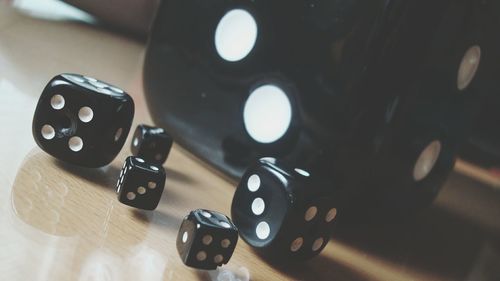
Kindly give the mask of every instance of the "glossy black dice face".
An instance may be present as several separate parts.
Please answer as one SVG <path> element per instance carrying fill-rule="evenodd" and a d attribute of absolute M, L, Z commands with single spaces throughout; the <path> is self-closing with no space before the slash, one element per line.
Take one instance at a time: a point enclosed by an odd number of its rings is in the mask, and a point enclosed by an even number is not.
<path fill-rule="evenodd" d="M 163 128 L 153 127 L 141 124 L 137 127 L 133 136 L 133 140 L 131 146 L 131 150 L 134 155 L 142 158 L 150 163 L 154 163 L 158 165 L 163 165 L 167 158 L 173 143 L 172 138 L 167 134 Z"/>
<path fill-rule="evenodd" d="M 134 104 L 132 98 L 122 90 L 96 79 L 75 74 L 61 74 L 50 81 L 44 90 L 40 98 L 34 115 L 32 128 L 35 141 L 44 151 L 63 161 L 86 167 L 99 167 L 109 164 L 117 155 L 125 142 L 130 129 L 134 113 Z"/>
<path fill-rule="evenodd" d="M 228 217 L 220 213 L 206 210 L 198 209 L 190 213 L 183 221 L 179 230 L 177 241 L 177 250 L 183 262 L 188 266 L 200 269 L 211 270 L 228 262 L 232 255 L 238 240 L 238 230 Z"/>
<path fill-rule="evenodd" d="M 160 201 L 164 188 L 166 176 L 164 169 L 160 166 L 148 162 L 138 157 L 131 156 L 127 158 L 124 164 L 117 183 L 116 191 L 118 195 L 118 200 L 122 203 L 139 209 L 150 210 L 155 210 Z"/>
<path fill-rule="evenodd" d="M 299 260 L 310 258 L 320 253 L 329 240 L 331 226 L 337 214 L 337 210 L 330 197 L 321 192 L 310 179 L 311 175 L 306 171 L 295 168 L 291 169 L 284 164 L 269 158 L 263 158 L 245 173 L 235 193 L 232 204 L 232 215 L 234 222 L 238 227 L 242 238 L 261 253 L 278 261 Z"/>

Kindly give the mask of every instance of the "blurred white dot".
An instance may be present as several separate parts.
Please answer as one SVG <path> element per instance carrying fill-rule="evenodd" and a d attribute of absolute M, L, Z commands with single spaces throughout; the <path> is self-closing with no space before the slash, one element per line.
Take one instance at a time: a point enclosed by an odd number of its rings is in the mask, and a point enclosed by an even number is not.
<path fill-rule="evenodd" d="M 201 210 L 201 213 L 204 217 L 209 218 L 213 217 L 212 216 L 209 212 L 203 210 L 202 212 Z"/>
<path fill-rule="evenodd" d="M 231 228 L 231 225 L 228 223 L 224 221 L 220 221 L 219 223 L 222 227 L 227 228 Z"/>
<path fill-rule="evenodd" d="M 187 231 L 185 231 L 182 236 L 182 242 L 185 243 L 186 243 L 188 238 L 188 234 Z"/>
<path fill-rule="evenodd" d="M 298 237 L 292 242 L 290 246 L 290 250 L 293 252 L 297 252 L 302 246 L 304 241 L 302 237 Z"/>
<path fill-rule="evenodd" d="M 214 258 L 214 262 L 217 264 L 221 263 L 223 260 L 224 259 L 222 255 L 218 254 L 220 255 L 216 255 Z"/>
<path fill-rule="evenodd" d="M 234 9 L 225 14 L 217 25 L 215 35 L 215 47 L 220 57 L 227 61 L 234 62 L 239 61 L 247 57 L 254 47 L 257 39 L 257 35 L 258 31 L 257 24 L 253 16 L 247 11 L 240 9 Z"/>
<path fill-rule="evenodd" d="M 83 141 L 80 137 L 76 136 L 69 138 L 68 144 L 70 149 L 75 152 L 79 152 L 83 147 Z"/>
<path fill-rule="evenodd" d="M 94 115 L 93 110 L 89 107 L 85 106 L 80 109 L 78 114 L 79 118 L 82 122 L 87 123 L 91 121 L 93 119 Z"/>
<path fill-rule="evenodd" d="M 48 140 L 53 139 L 55 136 L 55 132 L 54 128 L 50 125 L 44 125 L 41 130 L 42 137 Z"/>
<path fill-rule="evenodd" d="M 205 235 L 202 239 L 202 243 L 205 245 L 210 245 L 212 243 L 213 239 L 214 238 L 210 235 Z"/>
<path fill-rule="evenodd" d="M 317 207 L 313 206 L 309 208 L 308 208 L 305 214 L 304 218 L 306 221 L 310 221 L 315 218 L 316 215 L 318 211 Z"/>
<path fill-rule="evenodd" d="M 467 88 L 470 84 L 474 78 L 478 70 L 481 59 L 481 50 L 480 46 L 476 45 L 469 48 L 464 55 L 460 64 L 458 74 L 457 82 L 457 86 L 459 90 L 463 90 Z"/>
<path fill-rule="evenodd" d="M 270 234 L 270 227 L 268 223 L 264 221 L 258 224 L 256 228 L 256 234 L 259 239 L 263 240 L 268 238 Z"/>
<path fill-rule="evenodd" d="M 302 169 L 296 168 L 295 167 L 295 171 L 299 174 L 303 176 L 308 177 L 310 176 L 310 173 Z"/>
<path fill-rule="evenodd" d="M 426 178 L 430 173 L 434 167 L 438 159 L 441 152 L 441 141 L 435 140 L 428 145 L 421 153 L 416 162 L 413 171 L 413 176 L 415 181 L 420 181 Z"/>
<path fill-rule="evenodd" d="M 313 251 L 317 251 L 318 250 L 323 246 L 324 241 L 325 240 L 321 237 L 317 239 L 313 242 L 312 249 Z"/>
<path fill-rule="evenodd" d="M 260 143 L 271 143 L 277 141 L 287 132 L 292 120 L 292 109 L 290 101 L 288 97 L 282 89 L 274 85 L 268 84 L 259 87 L 250 94 L 244 105 L 243 116 L 245 128 L 249 135 L 256 141 Z"/>
<path fill-rule="evenodd" d="M 261 183 L 260 177 L 258 175 L 254 174 L 255 175 L 250 176 L 247 182 L 247 186 L 249 190 L 249 191 L 253 192 L 257 191 L 260 187 Z"/>
<path fill-rule="evenodd" d="M 65 100 L 63 96 L 61 95 L 54 95 L 51 99 L 51 105 L 53 109 L 59 110 L 63 108 L 64 108 L 65 104 Z"/>
<path fill-rule="evenodd" d="M 329 210 L 325 218 L 325 221 L 328 223 L 332 221 L 337 215 L 337 209 L 335 208 L 333 208 Z"/>
<path fill-rule="evenodd" d="M 110 88 L 114 91 L 118 93 L 123 94 L 124 92 L 122 89 L 115 87 L 110 86 Z"/>
<path fill-rule="evenodd" d="M 204 261 L 206 259 L 207 255 L 205 251 L 201 251 L 197 253 L 196 257 L 198 261 Z"/>
<path fill-rule="evenodd" d="M 265 203 L 263 199 L 261 198 L 256 198 L 252 203 L 251 207 L 252 211 L 255 215 L 260 215 L 264 212 L 265 208 Z"/>
<path fill-rule="evenodd" d="M 127 195 L 126 194 L 128 200 L 134 200 L 136 197 L 135 193 L 131 192 L 128 192 Z"/>
<path fill-rule="evenodd" d="M 123 131 L 123 130 L 124 129 L 121 128 L 117 129 L 117 130 L 114 137 L 114 141 L 116 142 L 121 138 Z"/>
<path fill-rule="evenodd" d="M 105 83 L 99 81 L 93 82 L 95 81 L 89 81 L 89 83 L 98 88 L 104 89 L 108 87 L 109 86 Z"/>
<path fill-rule="evenodd" d="M 145 188 L 141 186 L 139 188 L 138 186 L 137 193 L 141 195 L 142 195 L 146 193 L 147 192 L 146 188 Z"/>
<path fill-rule="evenodd" d="M 223 239 L 221 242 L 221 246 L 224 248 L 228 248 L 231 244 L 231 241 L 228 239 Z"/>
<path fill-rule="evenodd" d="M 98 80 L 92 77 L 87 76 L 83 76 L 90 82 L 97 82 Z"/>

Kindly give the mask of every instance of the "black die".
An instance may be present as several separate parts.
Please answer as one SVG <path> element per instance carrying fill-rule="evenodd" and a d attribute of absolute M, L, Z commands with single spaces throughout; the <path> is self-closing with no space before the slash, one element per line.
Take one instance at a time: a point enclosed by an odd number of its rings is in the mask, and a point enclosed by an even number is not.
<path fill-rule="evenodd" d="M 122 148 L 130 129 L 134 113 L 134 104 L 132 98 L 122 90 L 96 79 L 75 74 L 61 74 L 52 79 L 45 88 L 38 102 L 33 121 L 32 128 L 35 141 L 44 151 L 57 158 L 66 162 L 86 167 L 99 167 L 109 164 L 116 156 Z"/>
<path fill-rule="evenodd" d="M 131 150 L 133 155 L 140 157 L 144 159 L 149 162 L 154 163 L 158 165 L 163 165 L 167 158 L 173 143 L 172 138 L 167 134 L 163 128 L 151 127 L 152 126 L 142 125 L 137 126 L 134 134 L 133 139 L 131 146 Z"/>
<path fill-rule="evenodd" d="M 301 169 L 291 168 L 284 163 L 271 158 L 263 158 L 245 173 L 234 195 L 231 209 L 234 222 L 238 227 L 242 238 L 260 253 L 272 259 L 285 262 L 289 260 L 302 260 L 317 256 L 326 245 L 330 236 L 331 226 L 337 214 L 335 204 L 320 182 L 313 179 L 309 173 Z"/>
<path fill-rule="evenodd" d="M 180 227 L 177 239 L 177 250 L 183 262 L 188 266 L 200 269 L 211 270 L 228 262 L 233 254 L 238 238 L 238 230 L 228 217 L 220 213 L 206 210 L 199 209 L 191 212 L 185 217 Z"/>
<path fill-rule="evenodd" d="M 147 162 L 140 158 L 131 156 L 126 159 L 117 183 L 117 192 L 119 201 L 125 204 L 139 209 L 150 210 L 154 210 L 159 204 L 164 188 L 166 176 L 164 169 L 160 166 L 158 166 Z"/>

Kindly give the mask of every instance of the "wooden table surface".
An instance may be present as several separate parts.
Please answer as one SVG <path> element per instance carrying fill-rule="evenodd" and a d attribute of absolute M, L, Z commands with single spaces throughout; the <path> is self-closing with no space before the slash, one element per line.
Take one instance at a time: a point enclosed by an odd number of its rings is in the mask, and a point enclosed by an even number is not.
<path fill-rule="evenodd" d="M 500 280 L 500 198 L 497 181 L 472 166 L 460 162 L 459 170 L 468 176 L 454 172 L 433 206 L 415 218 L 405 222 L 389 224 L 346 226 L 333 235 L 331 241 L 320 256 L 306 263 L 287 267 L 269 265 L 257 256 L 241 239 L 229 264 L 218 271 L 208 272 L 194 270 L 183 265 L 175 249 L 175 238 L 182 218 L 192 209 L 207 208 L 230 214 L 230 205 L 235 185 L 180 148 L 175 146 L 166 164 L 167 184 L 159 208 L 152 212 L 137 211 L 119 203 L 116 198 L 114 187 L 121 166 L 129 151 L 129 142 L 111 166 L 100 169 L 80 169 L 56 161 L 36 147 L 31 132 L 31 122 L 35 106 L 42 89 L 51 77 L 61 72 L 72 72 L 90 75 L 124 88 L 134 97 L 137 111 L 134 123 L 150 121 L 143 98 L 141 72 L 144 44 L 99 29 L 93 26 L 72 21 L 37 19 L 0 3 L 0 280 L 215 280 L 225 274 L 236 273 L 243 281 L 247 272 L 252 280 Z"/>

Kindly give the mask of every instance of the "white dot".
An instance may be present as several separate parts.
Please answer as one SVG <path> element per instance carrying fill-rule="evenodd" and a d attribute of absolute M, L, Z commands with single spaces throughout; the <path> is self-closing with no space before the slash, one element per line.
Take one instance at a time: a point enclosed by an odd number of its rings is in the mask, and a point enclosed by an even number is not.
<path fill-rule="evenodd" d="M 145 194 L 147 192 L 146 188 L 145 188 L 141 186 L 137 188 L 137 193 L 141 195 Z"/>
<path fill-rule="evenodd" d="M 318 211 L 317 207 L 313 206 L 309 208 L 308 208 L 305 214 L 304 218 L 306 221 L 310 221 L 315 218 L 316 215 Z"/>
<path fill-rule="evenodd" d="M 141 158 L 136 158 L 137 161 L 141 163 L 145 163 L 145 161 Z"/>
<path fill-rule="evenodd" d="M 295 167 L 295 171 L 299 174 L 303 176 L 308 177 L 310 176 L 310 173 L 302 169 L 296 168 Z"/>
<path fill-rule="evenodd" d="M 231 244 L 231 241 L 228 239 L 223 239 L 221 242 L 221 246 L 224 248 L 228 248 Z"/>
<path fill-rule="evenodd" d="M 221 263 L 224 259 L 222 255 L 218 254 L 220 255 L 216 255 L 214 258 L 214 262 L 217 264 Z"/>
<path fill-rule="evenodd" d="M 264 212 L 265 208 L 265 203 L 263 199 L 261 198 L 256 198 L 252 203 L 251 207 L 252 211 L 255 215 L 260 215 Z"/>
<path fill-rule="evenodd" d="M 315 251 L 319 250 L 322 246 L 324 242 L 324 239 L 320 237 L 321 238 L 316 239 L 313 243 L 312 248 L 313 251 Z"/>
<path fill-rule="evenodd" d="M 439 157 L 441 150 L 441 141 L 435 140 L 428 145 L 421 153 L 416 162 L 413 171 L 413 176 L 415 181 L 420 181 L 427 177 L 430 173 L 434 167 Z"/>
<path fill-rule="evenodd" d="M 210 245 L 212 243 L 213 239 L 214 238 L 210 235 L 205 235 L 202 239 L 202 243 L 205 245 Z"/>
<path fill-rule="evenodd" d="M 337 209 L 335 208 L 331 208 L 333 209 L 330 209 L 326 215 L 325 220 L 328 223 L 332 221 L 337 215 Z"/>
<path fill-rule="evenodd" d="M 80 109 L 78 114 L 79 118 L 82 122 L 86 123 L 90 122 L 93 118 L 94 114 L 92 109 L 89 107 L 85 106 Z"/>
<path fill-rule="evenodd" d="M 155 171 L 159 171 L 159 168 L 155 166 L 150 166 L 151 169 Z"/>
<path fill-rule="evenodd" d="M 48 140 L 53 139 L 55 136 L 55 132 L 54 128 L 50 125 L 44 125 L 41 130 L 42 137 Z"/>
<path fill-rule="evenodd" d="M 121 137 L 123 132 L 123 128 L 121 128 L 117 129 L 117 130 L 114 137 L 114 141 L 117 142 Z"/>
<path fill-rule="evenodd" d="M 182 236 L 182 242 L 185 243 L 186 243 L 188 239 L 188 235 L 187 231 L 185 231 Z"/>
<path fill-rule="evenodd" d="M 54 95 L 51 99 L 51 105 L 53 109 L 59 110 L 63 108 L 64 108 L 65 104 L 65 100 L 63 96 L 59 95 Z"/>
<path fill-rule="evenodd" d="M 134 138 L 133 143 L 133 144 L 136 148 L 139 144 L 139 140 L 136 136 L 136 138 Z"/>
<path fill-rule="evenodd" d="M 253 192 L 257 191 L 260 187 L 261 181 L 259 176 L 255 174 L 248 178 L 247 185 L 249 191 Z"/>
<path fill-rule="evenodd" d="M 108 85 L 105 83 L 98 81 L 89 81 L 90 84 L 97 88 L 103 89 L 107 88 Z"/>
<path fill-rule="evenodd" d="M 256 230 L 256 234 L 259 239 L 263 240 L 268 238 L 270 234 L 270 227 L 268 223 L 266 222 L 261 222 L 257 225 Z"/>
<path fill-rule="evenodd" d="M 302 246 L 304 241 L 302 237 L 298 237 L 292 242 L 290 246 L 290 250 L 293 252 L 297 252 Z"/>
<path fill-rule="evenodd" d="M 219 223 L 222 227 L 227 228 L 231 228 L 231 225 L 228 223 L 224 221 L 220 221 Z"/>
<path fill-rule="evenodd" d="M 245 103 L 243 112 L 244 126 L 249 135 L 256 141 L 260 143 L 271 143 L 280 139 L 287 131 L 290 125 L 292 118 L 292 109 L 290 101 L 288 97 L 282 89 L 274 85 L 268 84 L 255 89 L 249 96 Z"/>
<path fill-rule="evenodd" d="M 73 75 L 69 76 L 70 79 L 79 83 L 83 83 L 86 81 L 83 78 L 75 75 Z"/>
<path fill-rule="evenodd" d="M 84 79 L 85 77 L 88 81 L 97 82 L 97 79 L 87 76 L 84 76 Z"/>
<path fill-rule="evenodd" d="M 110 86 L 110 88 L 114 91 L 118 93 L 123 94 L 124 92 L 122 89 L 115 87 Z"/>
<path fill-rule="evenodd" d="M 207 257 L 207 255 L 205 251 L 201 251 L 197 253 L 196 258 L 199 261 L 204 261 Z"/>
<path fill-rule="evenodd" d="M 476 45 L 469 48 L 464 55 L 460 64 L 458 72 L 457 84 L 458 90 L 463 90 L 467 88 L 470 84 L 474 78 L 478 70 L 481 59 L 481 50 L 480 46 Z"/>
<path fill-rule="evenodd" d="M 135 193 L 131 192 L 128 192 L 127 195 L 126 194 L 128 200 L 134 200 L 136 197 Z"/>
<path fill-rule="evenodd" d="M 155 189 L 157 186 L 158 185 L 154 182 L 148 182 L 148 188 L 153 189 Z"/>
<path fill-rule="evenodd" d="M 76 152 L 80 151 L 83 147 L 83 141 L 80 137 L 74 136 L 75 137 L 71 137 L 68 142 L 69 147 L 72 151 Z"/>
<path fill-rule="evenodd" d="M 112 95 L 113 93 L 112 91 L 106 88 L 97 88 L 97 91 L 104 94 L 108 95 Z"/>
<path fill-rule="evenodd" d="M 215 34 L 215 47 L 220 57 L 227 61 L 234 62 L 242 60 L 251 52 L 255 45 L 257 39 L 258 29 L 257 24 L 253 16 L 247 11 L 240 9 L 235 9 L 226 13 L 218 23 Z"/>
<path fill-rule="evenodd" d="M 205 211 L 201 211 L 201 213 L 204 217 L 209 218 L 213 217 L 212 216 L 209 212 Z"/>

